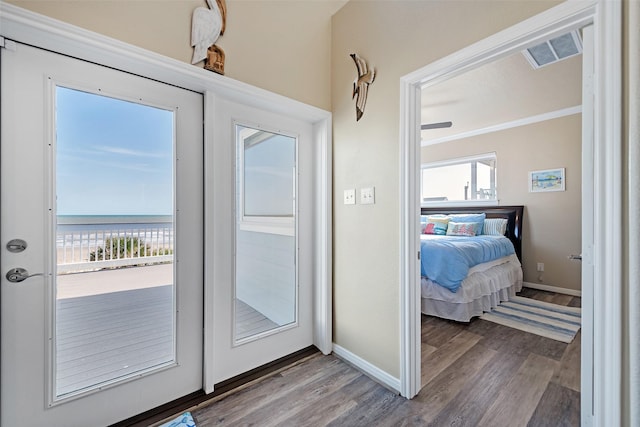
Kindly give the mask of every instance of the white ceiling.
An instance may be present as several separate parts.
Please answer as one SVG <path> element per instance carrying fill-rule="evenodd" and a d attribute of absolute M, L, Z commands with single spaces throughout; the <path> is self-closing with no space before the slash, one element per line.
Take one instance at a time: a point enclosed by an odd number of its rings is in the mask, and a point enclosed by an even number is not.
<path fill-rule="evenodd" d="M 426 130 L 422 131 L 423 144 L 429 140 L 443 138 L 541 114 L 581 105 L 582 76 L 582 55 L 578 55 L 550 65 L 534 70 L 522 54 L 519 52 L 425 89 L 422 92 L 422 123 L 453 122 L 452 128 Z"/>

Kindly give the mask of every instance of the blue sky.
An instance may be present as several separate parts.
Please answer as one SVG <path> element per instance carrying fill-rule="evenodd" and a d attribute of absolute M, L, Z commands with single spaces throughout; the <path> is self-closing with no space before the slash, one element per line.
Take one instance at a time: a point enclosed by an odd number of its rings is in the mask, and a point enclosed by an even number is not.
<path fill-rule="evenodd" d="M 84 92 L 58 87 L 56 93 L 56 135 L 57 213 L 61 215 L 165 215 L 173 213 L 173 143 L 174 129 L 173 112 Z"/>

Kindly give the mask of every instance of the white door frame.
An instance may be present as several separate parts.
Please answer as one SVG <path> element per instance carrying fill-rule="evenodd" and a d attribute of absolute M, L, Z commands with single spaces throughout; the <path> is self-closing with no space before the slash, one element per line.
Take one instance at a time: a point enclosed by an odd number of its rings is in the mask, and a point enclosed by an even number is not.
<path fill-rule="evenodd" d="M 0 1 L 0 48 L 10 48 L 14 40 L 55 52 L 149 78 L 204 94 L 205 166 L 205 194 L 213 176 L 210 147 L 213 143 L 214 113 L 214 100 L 217 95 L 234 101 L 280 113 L 312 123 L 316 150 L 316 167 L 314 181 L 317 210 L 314 233 L 313 287 L 314 303 L 313 323 L 314 335 L 313 343 L 326 355 L 332 351 L 332 161 L 331 113 L 326 111 L 164 56 Z M 204 354 L 205 358 L 203 387 L 207 393 L 213 390 L 211 379 L 212 332 L 207 330 L 213 318 L 212 307 L 210 300 L 212 293 L 212 271 L 205 265 L 205 329 Z M 212 249 L 209 243 L 213 239 L 210 216 L 215 214 L 215 208 L 205 199 L 205 252 Z"/>
<path fill-rule="evenodd" d="M 435 84 L 471 69 L 536 44 L 555 35 L 590 24 L 594 27 L 594 40 L 592 56 L 594 61 L 593 88 L 594 135 L 593 142 L 594 185 L 593 192 L 594 214 L 594 248 L 592 254 L 583 254 L 587 260 L 598 260 L 594 265 L 594 286 L 582 290 L 583 308 L 582 360 L 592 361 L 592 366 L 583 366 L 581 381 L 582 425 L 600 425 L 620 419 L 621 349 L 622 238 L 621 221 L 622 217 L 621 62 L 621 0 L 595 0 L 591 1 L 567 1 L 401 78 L 400 123 L 400 211 L 401 357 L 401 394 L 408 398 L 415 396 L 421 389 L 420 319 L 419 252 L 420 185 L 418 177 L 421 156 L 420 125 L 420 99 L 422 87 Z"/>

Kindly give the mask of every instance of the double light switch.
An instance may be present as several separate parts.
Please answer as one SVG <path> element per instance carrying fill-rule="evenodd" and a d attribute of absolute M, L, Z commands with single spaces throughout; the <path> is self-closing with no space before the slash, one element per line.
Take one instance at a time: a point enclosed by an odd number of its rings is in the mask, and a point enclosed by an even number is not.
<path fill-rule="evenodd" d="M 375 204 L 375 187 L 367 187 L 360 190 L 360 204 Z M 344 205 L 356 205 L 356 189 L 345 189 L 344 192 Z"/>

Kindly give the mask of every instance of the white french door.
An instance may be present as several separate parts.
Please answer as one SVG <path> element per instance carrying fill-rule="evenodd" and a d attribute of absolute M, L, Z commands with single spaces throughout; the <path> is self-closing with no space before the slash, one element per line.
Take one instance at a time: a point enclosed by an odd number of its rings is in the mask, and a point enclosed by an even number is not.
<path fill-rule="evenodd" d="M 17 43 L 15 50 L 1 49 L 1 256 L 1 426 L 79 426 L 111 424 L 202 388 L 203 272 L 203 174 L 202 95 L 196 93 Z"/>
<path fill-rule="evenodd" d="M 216 117 L 212 151 L 213 171 L 212 184 L 206 195 L 213 207 L 213 246 L 208 261 L 213 267 L 213 333 L 212 372 L 207 378 L 214 384 L 233 377 L 313 344 L 313 275 L 314 251 L 313 232 L 315 199 L 312 124 L 280 114 L 218 98 L 215 102 Z M 205 390 L 210 391 L 212 383 Z"/>

